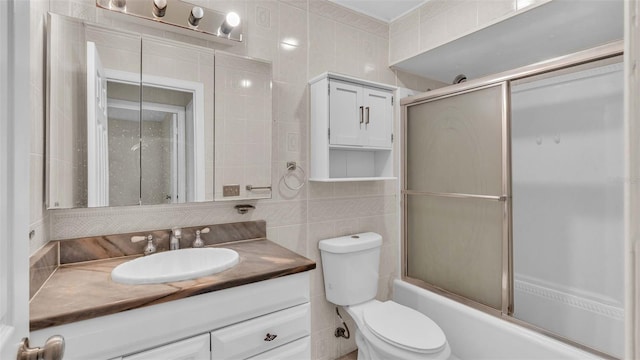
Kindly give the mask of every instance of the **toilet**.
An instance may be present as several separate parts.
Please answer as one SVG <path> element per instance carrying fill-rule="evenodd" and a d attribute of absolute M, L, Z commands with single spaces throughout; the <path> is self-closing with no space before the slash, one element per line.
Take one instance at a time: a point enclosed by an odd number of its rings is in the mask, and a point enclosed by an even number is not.
<path fill-rule="evenodd" d="M 378 283 L 378 271 L 382 238 L 379 234 L 369 232 L 323 240 L 318 243 L 321 254 L 326 297 L 329 302 L 343 307 L 356 323 L 356 343 L 358 347 L 358 360 L 419 359 L 449 359 L 451 350 L 444 333 L 436 323 L 422 313 L 392 301 L 381 302 L 375 299 Z"/>

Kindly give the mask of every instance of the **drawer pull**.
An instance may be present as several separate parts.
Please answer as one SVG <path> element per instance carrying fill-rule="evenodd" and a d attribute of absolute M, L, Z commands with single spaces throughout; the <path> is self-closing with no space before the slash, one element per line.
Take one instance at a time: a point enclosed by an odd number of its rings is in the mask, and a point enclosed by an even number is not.
<path fill-rule="evenodd" d="M 270 342 L 268 341 L 273 341 L 277 336 L 278 335 L 274 334 L 267 333 L 265 339 L 264 337 L 264 341 Z"/>

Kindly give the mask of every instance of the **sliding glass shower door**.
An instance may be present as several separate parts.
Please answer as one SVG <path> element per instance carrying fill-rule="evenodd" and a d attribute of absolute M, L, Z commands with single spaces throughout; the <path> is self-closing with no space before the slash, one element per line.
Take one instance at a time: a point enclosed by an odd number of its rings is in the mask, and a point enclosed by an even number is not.
<path fill-rule="evenodd" d="M 500 312 L 509 312 L 511 302 L 509 260 L 509 197 L 507 145 L 508 125 L 507 83 L 503 83 L 439 98 L 408 107 L 405 123 L 405 165 L 404 202 L 406 266 L 405 272 L 409 278 L 422 282 L 426 285 L 473 301 Z"/>
<path fill-rule="evenodd" d="M 513 230 L 515 317 L 577 342 L 618 357 L 623 357 L 624 324 L 623 249 L 624 193 L 623 66 L 619 59 L 615 62 L 596 63 L 512 82 L 512 144 Z"/>
<path fill-rule="evenodd" d="M 410 99 L 404 106 L 403 139 L 403 278 L 407 281 L 446 295 L 451 298 L 606 357 L 622 357 L 624 333 L 624 179 L 623 69 L 619 53 L 586 53 L 571 62 L 565 59 L 552 66 L 545 64 L 498 75 L 496 79 L 453 87 Z"/>

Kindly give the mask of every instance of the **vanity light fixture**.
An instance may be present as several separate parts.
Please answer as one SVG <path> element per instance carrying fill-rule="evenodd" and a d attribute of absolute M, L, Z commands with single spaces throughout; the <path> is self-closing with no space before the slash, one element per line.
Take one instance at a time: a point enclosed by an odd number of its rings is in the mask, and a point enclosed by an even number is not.
<path fill-rule="evenodd" d="M 225 19 L 222 24 L 221 24 L 219 29 L 219 33 L 226 35 L 230 34 L 232 30 L 240 24 L 240 16 L 236 13 L 232 11 L 226 14 Z"/>
<path fill-rule="evenodd" d="M 243 42 L 243 25 L 237 12 L 220 12 L 208 7 L 202 7 L 184 0 L 95 0 L 96 7 L 106 10 L 105 15 L 127 21 L 132 21 L 140 25 L 144 25 L 182 34 L 225 43 Z"/>
<path fill-rule="evenodd" d="M 197 6 L 194 6 L 191 10 L 188 20 L 189 24 L 194 27 L 197 27 L 200 21 L 204 16 L 204 12 L 202 8 Z"/>
<path fill-rule="evenodd" d="M 164 17 L 166 12 L 167 6 L 167 0 L 153 0 L 153 7 L 152 12 L 155 17 L 160 18 Z"/>

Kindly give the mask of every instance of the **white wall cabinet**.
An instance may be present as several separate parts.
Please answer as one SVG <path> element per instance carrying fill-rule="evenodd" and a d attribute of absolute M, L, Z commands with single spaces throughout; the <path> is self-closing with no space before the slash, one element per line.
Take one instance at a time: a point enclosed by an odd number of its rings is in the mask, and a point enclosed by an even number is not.
<path fill-rule="evenodd" d="M 392 146 L 393 106 L 393 96 L 392 91 L 368 87 L 358 84 L 343 81 L 329 78 L 329 145 L 353 146 L 390 149 Z"/>
<path fill-rule="evenodd" d="M 352 181 L 394 179 L 392 162 L 394 98 L 395 87 L 332 73 L 326 73 L 310 80 L 311 96 L 311 154 L 310 181 Z"/>

